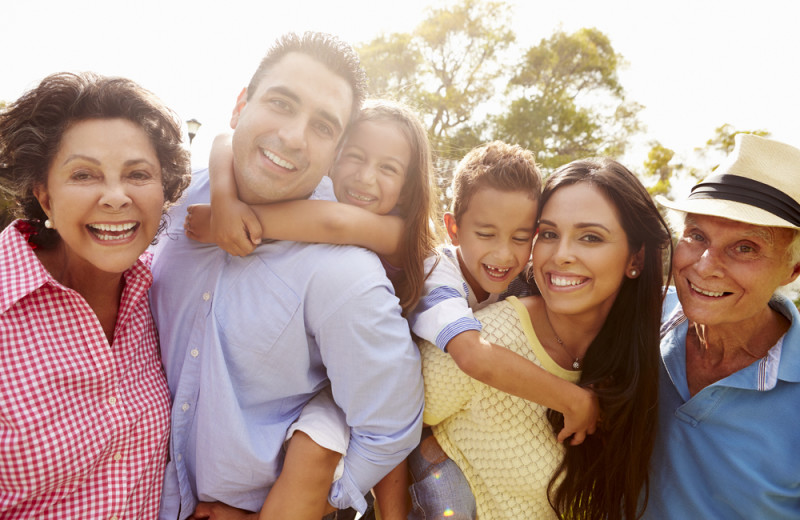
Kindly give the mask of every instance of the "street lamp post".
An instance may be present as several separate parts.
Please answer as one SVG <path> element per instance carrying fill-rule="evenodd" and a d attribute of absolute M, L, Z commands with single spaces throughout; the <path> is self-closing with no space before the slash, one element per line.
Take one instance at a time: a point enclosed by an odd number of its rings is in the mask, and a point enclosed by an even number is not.
<path fill-rule="evenodd" d="M 202 123 L 193 118 L 186 121 L 189 139 L 190 147 L 193 139 L 197 133 Z"/>

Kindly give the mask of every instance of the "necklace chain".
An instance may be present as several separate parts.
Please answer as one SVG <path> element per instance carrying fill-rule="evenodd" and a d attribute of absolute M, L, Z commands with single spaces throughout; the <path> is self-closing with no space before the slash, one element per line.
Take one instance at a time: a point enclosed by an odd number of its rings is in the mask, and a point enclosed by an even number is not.
<path fill-rule="evenodd" d="M 545 313 L 548 323 L 549 324 L 557 342 L 562 350 L 570 357 L 571 356 L 564 345 L 564 343 L 555 330 L 549 318 L 549 316 Z M 579 357 L 576 357 L 572 363 L 573 370 L 581 370 L 581 362 Z"/>

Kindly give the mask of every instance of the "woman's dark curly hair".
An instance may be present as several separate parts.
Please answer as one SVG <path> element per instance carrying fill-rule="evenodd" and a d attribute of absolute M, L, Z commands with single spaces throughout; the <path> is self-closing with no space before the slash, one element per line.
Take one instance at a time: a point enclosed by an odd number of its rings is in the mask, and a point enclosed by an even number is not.
<path fill-rule="evenodd" d="M 15 206 L 12 210 L 15 216 L 30 220 L 36 232 L 30 241 L 42 247 L 52 247 L 59 241 L 58 232 L 44 227 L 43 222 L 47 218 L 34 194 L 35 187 L 46 184 L 50 163 L 57 153 L 65 131 L 77 122 L 93 119 L 126 119 L 138 125 L 150 139 L 160 162 L 165 203 L 163 210 L 164 216 L 168 207 L 177 201 L 191 180 L 189 153 L 183 146 L 180 119 L 153 94 L 129 79 L 109 77 L 87 72 L 83 73 L 56 73 L 45 78 L 38 86 L 24 94 L 0 114 L 0 189 L 13 199 Z M 166 223 L 163 217 L 160 230 L 164 228 Z"/>

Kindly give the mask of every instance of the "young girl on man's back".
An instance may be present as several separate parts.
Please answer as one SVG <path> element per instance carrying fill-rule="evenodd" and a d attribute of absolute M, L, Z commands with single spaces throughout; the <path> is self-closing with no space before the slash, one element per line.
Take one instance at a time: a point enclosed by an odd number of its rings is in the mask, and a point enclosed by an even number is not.
<path fill-rule="evenodd" d="M 406 106 L 385 100 L 367 102 L 346 137 L 339 156 L 329 175 L 337 201 L 299 200 L 251 207 L 238 200 L 234 187 L 229 136 L 220 136 L 215 141 L 209 165 L 212 187 L 212 205 L 191 205 L 186 221 L 186 235 L 203 242 L 214 242 L 230 253 L 239 256 L 248 255 L 263 238 L 293 241 L 356 245 L 372 250 L 380 256 L 405 313 L 420 297 L 424 278 L 423 265 L 425 258 L 432 253 L 439 239 L 430 223 L 435 220 L 430 147 L 425 130 L 417 116 Z"/>
<path fill-rule="evenodd" d="M 435 189 L 432 183 L 430 145 L 424 128 L 416 115 L 404 105 L 382 100 L 366 103 L 344 140 L 340 154 L 329 175 L 338 202 L 323 200 L 299 200 L 251 207 L 238 200 L 234 187 L 229 135 L 215 139 L 209 164 L 212 190 L 212 205 L 191 205 L 185 224 L 187 236 L 203 242 L 215 242 L 232 255 L 247 255 L 263 238 L 271 239 L 356 245 L 368 248 L 379 255 L 405 314 L 422 296 L 425 258 L 433 254 L 439 241 L 432 223 L 438 220 L 433 206 Z M 333 475 L 349 441 L 349 429 L 328 388 L 312 399 L 288 434 L 287 451 L 283 469 L 260 511 L 260 518 L 285 518 L 289 510 L 293 519 L 319 519 L 324 514 L 327 494 Z M 375 489 L 383 520 L 405 518 L 407 478 L 404 464 L 391 472 Z"/>
<path fill-rule="evenodd" d="M 386 102 L 367 104 L 345 138 L 339 157 L 330 174 L 334 192 L 340 204 L 331 201 L 303 200 L 248 207 L 236 199 L 229 149 L 225 154 L 226 140 L 218 138 L 211 158 L 212 206 L 191 206 L 186 226 L 188 236 L 206 242 L 215 242 L 232 254 L 248 254 L 262 238 L 358 245 L 373 250 L 382 260 L 406 315 L 421 299 L 427 274 L 424 265 L 424 258 L 435 253 L 436 237 L 432 229 L 434 190 L 431 182 L 429 145 L 424 128 L 417 117 L 405 107 Z M 328 391 L 320 393 L 306 408 L 291 431 L 284 468 L 262 508 L 261 518 L 282 517 L 291 508 L 293 518 L 320 518 L 331 474 L 347 445 L 346 423 Z M 557 390 L 548 374 L 519 355 L 489 344 L 470 337 L 485 361 L 481 367 L 463 368 L 468 375 L 500 389 L 539 403 L 539 398 Z M 375 487 L 382 520 L 405 519 L 408 513 L 406 468 L 403 463 Z M 593 430 L 597 404 L 572 421 L 581 426 L 574 431 Z M 322 431 L 336 430 L 338 424 L 345 436 L 336 443 L 326 442 Z M 306 516 L 297 511 L 301 493 L 309 504 L 318 504 Z M 530 229 L 523 264 L 529 256 L 535 216 L 535 201 L 529 224 Z M 501 375 L 525 373 L 525 381 L 509 381 Z M 460 358 L 468 357 L 473 342 L 468 340 Z M 309 484 L 311 469 L 319 478 L 317 487 Z M 539 177 L 531 156 L 532 175 Z M 538 200 L 539 181 L 533 199 Z"/>

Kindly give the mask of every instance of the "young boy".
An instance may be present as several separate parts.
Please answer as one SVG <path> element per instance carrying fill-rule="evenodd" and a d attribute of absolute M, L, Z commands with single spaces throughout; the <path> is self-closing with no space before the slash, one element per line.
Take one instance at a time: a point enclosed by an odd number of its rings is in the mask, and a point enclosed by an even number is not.
<path fill-rule="evenodd" d="M 522 282 L 531 252 L 541 187 L 541 178 L 532 153 L 516 145 L 512 146 L 497 141 L 472 150 L 459 163 L 453 180 L 453 199 L 451 211 L 444 216 L 444 223 L 452 244 L 441 246 L 439 256 L 427 259 L 426 272 L 434 268 L 425 283 L 425 294 L 408 319 L 414 333 L 450 354 L 460 369 L 475 379 L 510 394 L 530 400 L 558 411 L 564 415 L 565 426 L 557 437 L 560 442 L 570 438 L 573 444 L 579 444 L 594 431 L 599 411 L 597 399 L 592 392 L 565 381 L 505 348 L 488 343 L 480 335 L 481 323 L 473 317 L 473 312 L 509 295 L 522 296 L 529 294 L 528 284 Z M 415 464 L 425 469 L 446 457 L 427 431 L 420 446 L 411 456 L 409 463 L 412 474 L 416 473 Z M 460 472 L 452 462 L 446 470 Z M 412 494 L 425 494 L 420 488 Z"/>

